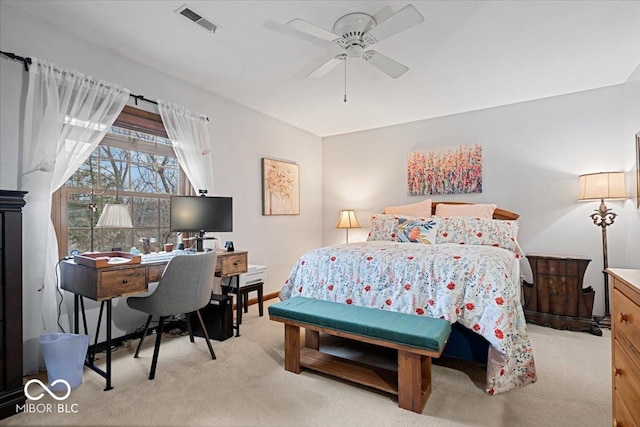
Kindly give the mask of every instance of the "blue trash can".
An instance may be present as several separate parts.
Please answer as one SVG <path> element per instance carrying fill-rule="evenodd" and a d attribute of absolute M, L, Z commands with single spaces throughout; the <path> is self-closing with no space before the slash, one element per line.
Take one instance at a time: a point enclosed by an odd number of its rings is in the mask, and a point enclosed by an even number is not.
<path fill-rule="evenodd" d="M 45 361 L 49 384 L 59 379 L 67 380 L 72 390 L 82 383 L 82 377 L 84 364 L 89 342 L 89 336 L 85 335 L 58 333 L 40 335 L 39 340 Z M 49 388 L 54 391 L 66 391 L 66 385 L 59 383 Z"/>

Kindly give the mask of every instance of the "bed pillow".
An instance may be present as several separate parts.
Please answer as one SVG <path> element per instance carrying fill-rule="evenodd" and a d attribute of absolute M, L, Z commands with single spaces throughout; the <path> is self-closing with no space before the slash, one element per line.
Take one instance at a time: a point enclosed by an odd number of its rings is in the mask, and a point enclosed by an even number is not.
<path fill-rule="evenodd" d="M 436 205 L 435 215 L 442 218 L 451 217 L 456 217 L 460 216 L 493 219 L 493 214 L 498 205 L 494 204 L 452 204 L 440 203 Z"/>
<path fill-rule="evenodd" d="M 384 214 L 374 214 L 371 218 L 371 228 L 368 236 L 367 241 L 398 241 L 397 228 L 399 219 L 422 221 L 426 220 L 426 218 L 422 217 L 405 216 Z"/>
<path fill-rule="evenodd" d="M 448 218 L 439 218 L 437 234 L 435 243 L 455 243 L 471 245 L 480 245 L 500 247 L 511 251 L 515 253 L 517 258 L 525 256 L 517 241 L 517 234 L 519 229 L 519 225 L 518 221 L 499 220 L 480 218 L 464 217 L 450 217 Z"/>
<path fill-rule="evenodd" d="M 432 216 L 432 199 L 426 199 L 426 200 L 419 202 L 411 204 L 398 206 L 385 207 L 384 214 L 389 214 L 420 217 L 428 218 Z"/>
<path fill-rule="evenodd" d="M 399 218 L 397 228 L 397 237 L 400 242 L 432 244 L 436 242 L 439 218 L 431 218 L 423 220 L 414 220 L 403 218 Z"/>

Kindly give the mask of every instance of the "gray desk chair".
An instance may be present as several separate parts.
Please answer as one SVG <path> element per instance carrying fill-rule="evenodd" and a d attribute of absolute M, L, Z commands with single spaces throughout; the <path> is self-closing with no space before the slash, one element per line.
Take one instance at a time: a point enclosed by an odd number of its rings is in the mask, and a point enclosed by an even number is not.
<path fill-rule="evenodd" d="M 143 333 L 135 353 L 134 358 L 138 357 L 140 349 L 147 334 L 150 322 L 154 316 L 159 317 L 159 321 L 149 380 L 154 379 L 164 322 L 167 317 L 182 314 L 187 314 L 187 324 L 191 342 L 195 342 L 191 326 L 189 313 L 196 312 L 212 358 L 216 359 L 207 331 L 199 311 L 208 304 L 211 298 L 214 279 L 216 260 L 216 251 L 203 254 L 191 255 L 179 255 L 171 259 L 163 273 L 157 288 L 151 295 L 143 297 L 128 297 L 127 302 L 128 306 L 136 310 L 149 314 Z"/>

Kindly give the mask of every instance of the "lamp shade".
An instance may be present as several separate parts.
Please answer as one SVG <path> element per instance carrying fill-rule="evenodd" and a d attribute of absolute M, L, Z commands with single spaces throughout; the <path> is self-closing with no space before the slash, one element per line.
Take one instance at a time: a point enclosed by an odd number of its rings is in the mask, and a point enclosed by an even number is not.
<path fill-rule="evenodd" d="M 587 174 L 579 176 L 579 193 L 578 200 L 616 199 L 627 199 L 628 197 L 625 187 L 625 177 L 623 172 L 601 172 L 599 173 Z"/>
<path fill-rule="evenodd" d="M 128 206 L 123 204 L 105 204 L 101 215 L 95 227 L 108 228 L 132 228 L 132 222 L 128 210 Z"/>
<path fill-rule="evenodd" d="M 347 229 L 352 228 L 361 228 L 361 227 L 356 217 L 354 210 L 341 210 L 339 217 L 338 223 L 335 228 Z"/>

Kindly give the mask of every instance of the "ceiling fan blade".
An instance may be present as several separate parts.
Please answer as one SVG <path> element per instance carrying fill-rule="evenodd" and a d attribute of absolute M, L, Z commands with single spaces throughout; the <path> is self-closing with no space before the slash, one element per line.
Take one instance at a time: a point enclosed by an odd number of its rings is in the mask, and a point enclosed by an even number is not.
<path fill-rule="evenodd" d="M 386 74 L 395 79 L 399 77 L 405 73 L 409 68 L 402 64 L 384 55 L 372 50 L 368 50 L 363 57 L 366 61 Z"/>
<path fill-rule="evenodd" d="M 306 76 L 309 78 L 319 78 L 325 75 L 334 68 L 341 62 L 346 59 L 346 54 L 340 54 L 330 59 L 322 65 Z"/>
<path fill-rule="evenodd" d="M 337 35 L 321 28 L 307 22 L 301 19 L 296 18 L 288 22 L 286 25 L 299 31 L 313 36 L 321 39 L 326 40 L 331 42 L 339 38 Z"/>
<path fill-rule="evenodd" d="M 416 25 L 424 21 L 424 17 L 420 13 L 413 5 L 409 4 L 367 32 L 365 36 L 367 36 L 372 40 L 369 40 L 369 44 L 373 44 Z"/>

